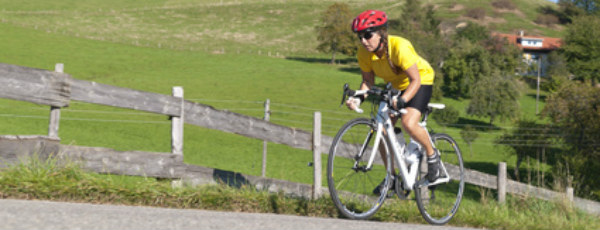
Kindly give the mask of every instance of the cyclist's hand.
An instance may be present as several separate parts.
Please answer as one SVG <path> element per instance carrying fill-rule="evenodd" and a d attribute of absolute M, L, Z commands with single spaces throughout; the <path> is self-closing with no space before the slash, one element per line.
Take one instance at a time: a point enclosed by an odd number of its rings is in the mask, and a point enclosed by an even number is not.
<path fill-rule="evenodd" d="M 360 107 L 361 101 L 359 98 L 350 96 L 346 102 L 346 106 L 350 109 L 358 112 L 360 113 L 363 111 L 358 107 Z"/>
<path fill-rule="evenodd" d="M 346 106 L 350 109 L 352 110 L 356 110 L 356 108 L 359 108 L 361 102 L 359 98 L 354 97 L 350 96 L 346 102 Z"/>
<path fill-rule="evenodd" d="M 397 96 L 393 96 L 392 101 L 392 106 L 394 110 L 399 110 L 405 108 L 406 104 L 405 100 L 402 98 Z"/>

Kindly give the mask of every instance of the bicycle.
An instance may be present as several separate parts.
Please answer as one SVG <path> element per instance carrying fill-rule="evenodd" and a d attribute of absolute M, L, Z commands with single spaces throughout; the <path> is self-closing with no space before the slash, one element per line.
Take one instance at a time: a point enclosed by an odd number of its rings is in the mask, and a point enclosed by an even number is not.
<path fill-rule="evenodd" d="M 327 169 L 328 186 L 331 197 L 339 211 L 349 219 L 368 219 L 378 211 L 388 196 L 388 191 L 393 183 L 396 195 L 401 199 L 406 199 L 413 190 L 419 211 L 425 220 L 430 224 L 439 225 L 445 224 L 453 218 L 459 207 L 464 189 L 464 167 L 461 152 L 453 138 L 446 134 L 429 132 L 426 127 L 428 116 L 436 109 L 444 109 L 444 104 L 429 103 L 427 110 L 419 124 L 426 129 L 434 147 L 438 149 L 441 157 L 441 177 L 430 183 L 426 178 L 427 162 L 419 145 L 415 151 L 409 152 L 402 133 L 396 135 L 391 121 L 390 114 L 398 115 L 406 110 L 395 111 L 391 108 L 392 96 L 398 93 L 389 83 L 385 89 L 373 88 L 369 90 L 351 90 L 345 83 L 342 101 L 342 105 L 348 96 L 370 95 L 374 97 L 371 113 L 371 119 L 365 118 L 356 118 L 344 124 L 335 137 L 330 148 Z M 374 196 L 372 190 L 380 185 L 380 195 Z M 391 172 L 392 160 L 400 173 Z M 381 151 L 385 152 L 386 160 L 382 159 Z M 363 113 L 358 107 L 355 112 Z"/>

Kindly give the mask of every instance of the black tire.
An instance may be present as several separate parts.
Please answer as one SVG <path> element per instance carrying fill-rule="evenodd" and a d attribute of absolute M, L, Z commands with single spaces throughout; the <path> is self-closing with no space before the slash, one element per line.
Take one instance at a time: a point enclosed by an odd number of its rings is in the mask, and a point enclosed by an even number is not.
<path fill-rule="evenodd" d="M 391 163 L 390 158 L 390 153 L 386 154 L 387 162 L 388 167 L 384 167 L 382 161 L 380 152 L 382 149 L 387 152 L 390 150 L 386 147 L 378 148 L 381 150 L 376 152 L 375 160 L 372 169 L 366 168 L 375 139 L 376 129 L 374 121 L 364 118 L 358 118 L 350 121 L 343 126 L 335 137 L 330 149 L 327 167 L 327 175 L 329 192 L 334 203 L 340 212 L 346 217 L 352 219 L 366 219 L 374 215 L 383 204 L 386 198 L 391 183 L 390 174 L 388 170 Z M 380 190 L 380 194 L 374 195 L 373 190 L 381 184 L 383 183 Z M 368 147 L 364 153 L 359 156 L 364 142 Z M 387 146 L 385 138 L 381 138 L 381 145 Z"/>
<path fill-rule="evenodd" d="M 428 187 L 420 187 L 422 179 L 420 178 L 425 178 L 424 171 L 420 169 L 420 173 L 417 184 L 415 186 L 415 195 L 418 207 L 424 219 L 429 223 L 435 225 L 441 225 L 445 224 L 451 220 L 457 212 L 461 202 L 464 190 L 464 167 L 461 152 L 457 144 L 449 135 L 439 133 L 431 136 L 434 146 L 439 150 L 442 162 L 450 175 L 451 180 L 447 183 L 438 184 Z M 423 162 L 419 167 L 428 167 Z"/>

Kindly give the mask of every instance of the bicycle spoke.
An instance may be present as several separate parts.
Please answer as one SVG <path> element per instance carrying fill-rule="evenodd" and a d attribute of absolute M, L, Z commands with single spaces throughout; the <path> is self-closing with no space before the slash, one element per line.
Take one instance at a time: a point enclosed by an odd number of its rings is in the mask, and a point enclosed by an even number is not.
<path fill-rule="evenodd" d="M 335 137 L 330 150 L 328 164 L 328 183 L 332 199 L 342 214 L 348 218 L 357 219 L 365 219 L 370 217 L 380 208 L 385 197 L 381 194 L 374 198 L 373 191 L 388 174 L 383 165 L 373 165 L 371 169 L 367 168 L 368 161 L 371 154 L 376 154 L 375 158 L 381 158 L 379 151 L 372 152 L 373 146 L 375 139 L 372 133 L 373 128 L 373 124 L 371 120 L 360 118 L 351 121 L 345 125 Z M 382 191 L 387 193 L 387 187 Z M 386 144 L 384 139 L 382 144 Z"/>

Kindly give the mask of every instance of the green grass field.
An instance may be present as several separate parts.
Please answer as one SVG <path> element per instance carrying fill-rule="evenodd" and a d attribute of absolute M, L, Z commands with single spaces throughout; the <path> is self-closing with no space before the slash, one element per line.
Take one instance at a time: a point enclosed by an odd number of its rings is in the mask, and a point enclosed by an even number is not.
<path fill-rule="evenodd" d="M 169 95 L 173 86 L 183 86 L 186 99 L 262 119 L 264 100 L 271 99 L 271 122 L 310 131 L 313 111 L 321 111 L 323 118 L 323 134 L 333 136 L 346 121 L 366 114 L 357 114 L 339 107 L 342 86 L 345 82 L 356 88 L 360 81 L 357 65 L 352 62 L 329 66 L 329 54 L 318 54 L 314 48 L 317 44 L 314 27 L 318 25 L 320 14 L 334 1 L 268 0 L 209 0 L 199 1 L 185 0 L 107 1 L 93 0 L 85 1 L 63 0 L 50 2 L 38 0 L 24 2 L 0 0 L 0 63 L 52 70 L 56 63 L 65 63 L 65 71 L 74 78 Z M 62 144 L 107 147 L 119 150 L 170 152 L 170 122 L 166 116 L 136 111 L 76 102 L 62 109 L 59 134 Z M 267 200 L 289 208 L 276 212 L 302 215 L 335 216 L 335 208 L 329 200 L 323 199 L 313 203 L 268 195 L 211 188 L 195 191 L 170 191 L 168 185 L 153 182 L 136 189 L 140 179 L 116 176 L 84 175 L 89 187 L 106 189 L 106 193 L 116 195 L 105 197 L 95 194 L 77 193 L 81 189 L 76 182 L 58 185 L 74 189 L 29 191 L 12 194 L 0 192 L 0 197 L 25 197 L 66 199 L 70 197 L 80 201 L 99 200 L 113 203 L 115 197 L 125 197 L 123 203 L 148 205 L 148 194 L 174 193 L 174 203 L 162 206 L 187 208 L 193 206 L 198 192 L 222 205 L 221 199 L 240 201 L 243 206 L 230 209 L 269 212 L 274 211 L 251 205 Z M 598 227 L 597 220 L 576 212 L 572 212 L 559 203 L 532 201 L 521 198 L 509 198 L 509 206 L 494 205 L 492 192 L 469 185 L 460 211 L 453 223 L 457 225 L 506 229 L 523 228 L 585 228 L 588 221 Z M 262 141 L 186 124 L 184 138 L 184 160 L 188 163 L 254 175 L 261 174 Z M 442 127 L 432 120 L 428 125 L 436 131 L 448 133 L 459 142 L 467 167 L 495 175 L 498 161 L 507 161 L 511 173 L 516 161 L 506 147 L 494 145 L 494 139 L 515 125 L 510 121 L 498 121 L 490 128 L 487 118 L 469 117 L 465 112 L 468 101 L 445 98 L 439 101 L 457 109 L 461 116 L 458 124 Z M 47 135 L 49 107 L 0 98 L 0 135 Z M 270 143 L 268 149 L 267 177 L 312 184 L 312 152 Z M 487 14 L 506 20 L 493 24 L 493 28 L 507 33 L 522 28 L 551 36 L 561 36 L 562 29 L 545 28 L 532 23 L 538 7 L 549 3 L 544 0 L 514 1 L 520 11 L 494 12 L 490 7 Z M 423 222 L 414 204 L 392 200 L 393 205 L 385 206 L 374 218 L 385 221 Z M 437 6 L 439 16 L 454 22 L 463 20 L 467 7 L 460 10 L 450 10 L 454 3 L 471 7 L 483 5 L 479 0 L 427 0 Z M 347 1 L 355 14 L 367 8 L 383 9 L 393 16 L 401 13 L 401 4 L 384 0 L 366 1 Z M 520 101 L 522 117 L 535 118 L 535 90 L 530 88 L 524 91 Z M 480 137 L 472 144 L 472 154 L 459 133 L 466 123 L 478 127 Z M 0 185 L 19 189 L 21 185 L 0 175 Z M 221 207 L 207 203 L 199 208 L 217 209 Z M 75 191 L 78 195 L 59 192 Z M 340 57 L 350 61 L 354 57 Z M 548 93 L 542 92 L 542 100 Z M 221 198 L 214 194 L 226 194 Z"/>
<path fill-rule="evenodd" d="M 323 115 L 323 134 L 333 136 L 344 122 L 360 115 L 339 107 L 342 85 L 347 82 L 355 88 L 359 83 L 358 68 L 355 63 L 327 65 L 329 55 L 316 53 L 316 34 L 313 28 L 318 25 L 320 14 L 334 1 L 277 1 L 227 1 L 156 0 L 140 1 L 35 1 L 21 2 L 0 0 L 0 62 L 30 67 L 53 70 L 55 63 L 65 63 L 65 71 L 75 78 L 146 91 L 169 94 L 172 86 L 184 86 L 186 99 L 259 118 L 263 116 L 263 104 L 266 99 L 271 99 L 271 122 L 311 131 L 313 111 L 321 111 Z M 62 111 L 59 135 L 63 144 L 107 147 L 119 150 L 170 151 L 170 123 L 165 116 L 109 107 L 74 102 Z M 262 158 L 262 141 L 186 124 L 184 148 L 185 162 L 260 176 Z M 469 101 L 444 98 L 442 102 L 461 111 L 461 123 L 446 128 L 440 127 L 434 122 L 429 123 L 434 130 L 451 134 L 462 148 L 468 167 L 489 173 L 495 173 L 499 161 L 508 161 L 509 169 L 515 165 L 515 159 L 505 147 L 494 145 L 493 140 L 514 125 L 510 121 L 498 122 L 490 130 L 487 119 L 467 116 L 464 110 Z M 47 134 L 49 107 L 1 99 L 0 134 L 13 135 Z M 311 184 L 313 169 L 307 166 L 312 160 L 312 152 L 269 143 L 267 176 Z M 538 0 L 517 2 L 522 12 L 503 12 L 498 14 L 508 21 L 495 27 L 507 33 L 517 27 L 546 31 L 550 34 L 561 34 L 531 23 L 535 9 L 547 1 Z M 401 4 L 380 0 L 367 3 L 360 1 L 350 1 L 353 12 L 359 12 L 366 8 L 384 9 L 391 15 L 400 14 Z M 475 7 L 480 1 L 430 1 L 437 6 L 439 16 L 460 21 L 465 11 L 449 11 L 452 2 Z M 472 144 L 472 155 L 458 133 L 465 124 L 477 125 L 481 130 L 479 138 Z M 520 101 L 523 117 L 535 117 L 535 97 L 530 96 L 531 90 L 523 95 Z"/>
<path fill-rule="evenodd" d="M 316 40 L 313 29 L 318 23 L 319 14 L 331 3 L 320 1 L 235 1 L 154 1 L 139 2 L 103 1 L 61 1 L 39 4 L 0 1 L 0 50 L 0 62 L 52 70 L 55 63 L 65 63 L 65 71 L 75 78 L 146 91 L 169 94 L 172 86 L 184 86 L 186 100 L 191 100 L 255 117 L 263 117 L 263 104 L 266 99 L 271 99 L 272 122 L 311 131 L 313 111 L 323 112 L 323 134 L 333 136 L 344 122 L 359 115 L 338 107 L 342 85 L 347 82 L 356 87 L 360 80 L 356 64 L 327 65 L 328 56 L 315 53 Z M 170 148 L 170 123 L 165 116 L 109 107 L 74 102 L 67 108 L 63 109 L 59 134 L 63 144 L 109 147 L 119 150 L 138 150 L 168 152 Z M 185 162 L 257 175 L 261 173 L 262 141 L 187 125 L 185 129 Z M 452 134 L 462 147 L 467 165 L 484 172 L 494 173 L 498 161 L 507 161 L 510 167 L 515 161 L 505 148 L 493 144 L 494 138 L 503 133 L 496 128 L 511 129 L 511 121 L 494 123 L 496 129 L 488 129 L 486 118 L 468 117 L 463 110 L 469 102 L 443 98 L 442 102 L 461 111 L 461 124 L 444 128 L 430 121 L 432 129 Z M 2 99 L 2 108 L 0 134 L 45 134 L 47 130 L 48 107 Z M 267 176 L 310 183 L 312 170 L 306 165 L 313 160 L 310 152 L 269 143 Z M 465 124 L 480 125 L 482 132 L 472 145 L 472 155 L 458 133 Z M 371 3 L 350 2 L 351 7 L 357 12 L 365 8 L 382 8 L 391 14 L 400 12 L 399 4 L 390 4 L 384 0 Z M 535 116 L 535 99 L 525 94 L 520 101 L 524 118 Z M 430 1 L 437 5 L 441 15 L 448 14 L 449 1 Z"/>

